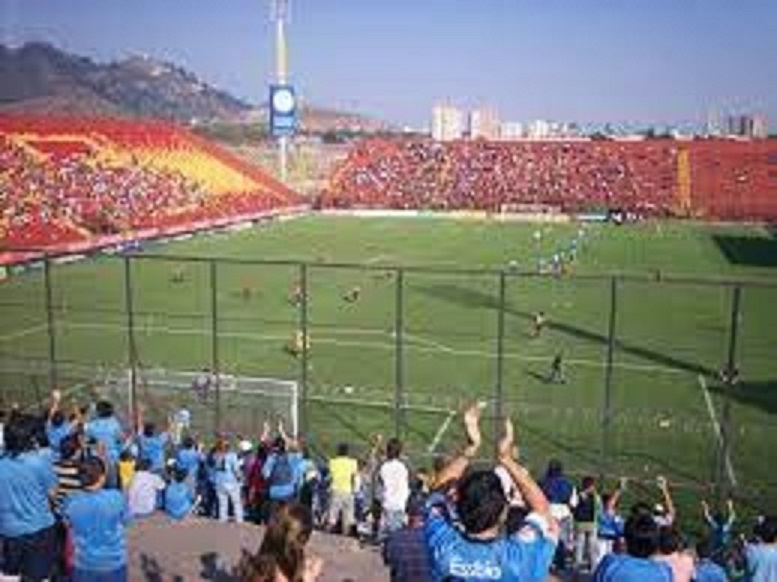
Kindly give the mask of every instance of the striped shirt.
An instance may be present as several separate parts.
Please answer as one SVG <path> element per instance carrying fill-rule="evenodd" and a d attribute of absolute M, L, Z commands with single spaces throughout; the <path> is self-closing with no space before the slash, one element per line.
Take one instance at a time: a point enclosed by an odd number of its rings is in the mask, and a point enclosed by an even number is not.
<path fill-rule="evenodd" d="M 74 492 L 83 490 L 79 476 L 79 464 L 71 460 L 61 460 L 53 465 L 54 471 L 58 481 L 58 485 L 55 500 L 55 513 L 61 515 L 62 507 L 66 497 Z"/>

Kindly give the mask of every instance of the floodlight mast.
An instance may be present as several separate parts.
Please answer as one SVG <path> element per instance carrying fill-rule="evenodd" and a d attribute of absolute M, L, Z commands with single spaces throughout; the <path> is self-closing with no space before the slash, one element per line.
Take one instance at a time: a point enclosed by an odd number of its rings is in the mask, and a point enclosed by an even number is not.
<path fill-rule="evenodd" d="M 278 85 L 285 85 L 288 81 L 288 53 L 285 27 L 288 21 L 290 0 L 271 0 L 271 17 L 275 25 L 275 37 L 276 69 L 275 80 Z M 286 182 L 288 175 L 288 156 L 289 140 L 288 136 L 283 135 L 278 137 L 279 153 L 279 168 L 281 181 Z"/>

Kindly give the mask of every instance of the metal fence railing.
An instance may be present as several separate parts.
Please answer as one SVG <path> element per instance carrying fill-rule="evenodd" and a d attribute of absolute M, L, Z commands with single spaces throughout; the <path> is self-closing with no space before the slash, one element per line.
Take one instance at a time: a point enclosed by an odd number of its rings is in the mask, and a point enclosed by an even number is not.
<path fill-rule="evenodd" d="M 0 283 L 0 406 L 41 402 L 53 387 L 95 395 L 118 374 L 128 374 L 132 402 L 144 401 L 143 378 L 147 370 L 195 371 L 296 381 L 299 392 L 299 421 L 303 434 L 325 449 L 342 440 L 361 442 L 376 432 L 401 436 L 412 451 L 429 456 L 444 452 L 459 440 L 457 414 L 464 401 L 476 398 L 488 402 L 488 435 L 492 442 L 505 415 L 513 416 L 521 433 L 522 454 L 538 466 L 550 457 L 561 458 L 573 472 L 650 478 L 660 472 L 691 486 L 714 490 L 720 497 L 736 494 L 761 506 L 777 507 L 777 481 L 769 469 L 770 445 L 777 441 L 777 284 L 755 281 L 729 281 L 656 275 L 556 276 L 505 270 L 428 268 L 416 266 L 288 262 L 129 253 L 72 263 L 50 254 L 27 266 L 28 272 Z M 261 401 L 223 401 L 217 384 L 201 429 L 255 431 L 263 414 L 234 410 L 261 408 Z M 540 311 L 548 321 L 538 333 L 532 323 Z M 152 412 L 159 412 L 167 403 L 149 396 Z M 552 361 L 559 356 L 562 377 L 552 377 Z"/>

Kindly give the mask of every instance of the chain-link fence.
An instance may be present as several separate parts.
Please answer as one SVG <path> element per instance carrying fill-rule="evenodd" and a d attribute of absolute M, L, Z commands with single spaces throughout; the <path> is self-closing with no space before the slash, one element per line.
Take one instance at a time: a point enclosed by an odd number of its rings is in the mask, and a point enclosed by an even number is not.
<path fill-rule="evenodd" d="M 139 403 L 147 415 L 161 419 L 182 406 L 191 408 L 199 431 L 223 430 L 252 435 L 278 411 L 258 394 L 225 394 L 223 378 L 272 379 L 296 385 L 300 429 L 309 441 L 328 451 L 341 441 L 364 442 L 373 434 L 398 435 L 416 456 L 445 454 L 460 441 L 459 414 L 463 403 L 477 399 L 487 402 L 486 429 L 489 443 L 497 434 L 503 417 L 510 414 L 519 428 L 522 454 L 536 468 L 552 457 L 562 460 L 572 472 L 651 479 L 657 474 L 723 496 L 734 494 L 761 507 L 777 508 L 777 481 L 769 469 L 770 447 L 777 439 L 777 284 L 665 277 L 544 275 L 511 271 L 449 269 L 359 264 L 303 263 L 136 254 L 69 263 L 52 256 L 28 265 L 28 272 L 0 283 L 0 407 L 40 405 L 55 386 L 75 400 L 110 396 L 131 423 Z M 212 377 L 211 395 L 203 401 L 183 384 L 169 392 L 150 388 L 149 376 L 174 378 Z"/>

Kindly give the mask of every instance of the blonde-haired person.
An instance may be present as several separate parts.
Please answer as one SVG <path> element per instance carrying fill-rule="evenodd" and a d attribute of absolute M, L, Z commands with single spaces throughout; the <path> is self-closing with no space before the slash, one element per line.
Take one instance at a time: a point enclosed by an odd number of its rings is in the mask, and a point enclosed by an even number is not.
<path fill-rule="evenodd" d="M 271 516 L 261 544 L 256 555 L 245 554 L 238 567 L 237 576 L 243 582 L 315 582 L 321 574 L 323 563 L 320 558 L 306 555 L 305 547 L 310 538 L 313 528 L 313 520 L 311 510 L 300 503 L 290 503 L 282 506 Z"/>

